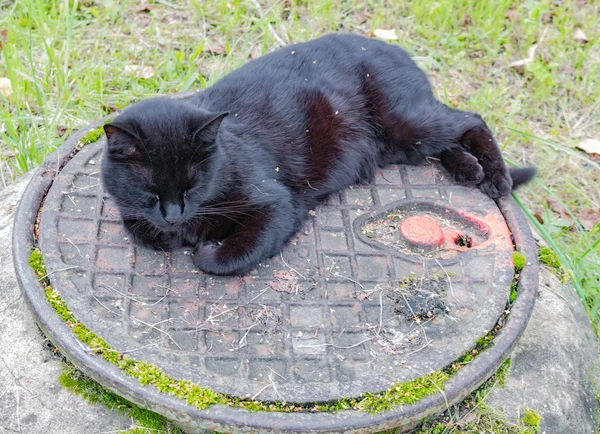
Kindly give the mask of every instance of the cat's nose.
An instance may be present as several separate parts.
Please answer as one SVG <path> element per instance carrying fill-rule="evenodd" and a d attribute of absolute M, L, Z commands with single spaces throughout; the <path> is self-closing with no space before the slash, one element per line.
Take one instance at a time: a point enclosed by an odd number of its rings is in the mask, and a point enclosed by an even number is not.
<path fill-rule="evenodd" d="M 170 224 L 175 224 L 181 219 L 182 215 L 181 208 L 179 204 L 173 203 L 167 203 L 165 207 L 165 211 L 163 217 L 166 222 Z"/>

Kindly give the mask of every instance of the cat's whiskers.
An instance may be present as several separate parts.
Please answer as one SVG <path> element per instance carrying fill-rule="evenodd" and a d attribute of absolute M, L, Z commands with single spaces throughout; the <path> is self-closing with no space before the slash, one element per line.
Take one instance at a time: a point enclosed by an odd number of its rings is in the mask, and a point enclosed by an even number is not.
<path fill-rule="evenodd" d="M 233 221 L 241 226 L 245 227 L 245 225 L 241 223 L 241 222 L 226 214 L 219 213 L 217 212 L 212 211 L 209 213 L 204 213 L 196 214 L 196 217 L 206 216 L 209 215 L 214 216 L 218 216 L 226 218 Z"/>

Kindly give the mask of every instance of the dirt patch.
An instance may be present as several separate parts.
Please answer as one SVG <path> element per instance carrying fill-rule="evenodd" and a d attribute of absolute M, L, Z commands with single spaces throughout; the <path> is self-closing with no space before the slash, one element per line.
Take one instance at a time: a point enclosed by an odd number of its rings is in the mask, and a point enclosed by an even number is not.
<path fill-rule="evenodd" d="M 424 275 L 419 278 L 412 274 L 401 282 L 397 288 L 395 288 L 388 293 L 388 297 L 395 303 L 394 311 L 399 314 L 404 316 L 407 320 L 419 323 L 429 320 L 450 311 L 444 300 L 448 287 L 448 282 L 445 277 L 436 275 L 432 276 L 428 276 Z"/>

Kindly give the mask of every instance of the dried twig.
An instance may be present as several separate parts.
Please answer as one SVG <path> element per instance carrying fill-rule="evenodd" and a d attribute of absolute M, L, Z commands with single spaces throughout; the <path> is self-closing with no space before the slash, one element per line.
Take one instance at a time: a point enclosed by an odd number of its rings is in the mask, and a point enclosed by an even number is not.
<path fill-rule="evenodd" d="M 546 26 L 543 31 L 541 36 L 538 42 L 534 44 L 528 49 L 528 53 L 526 58 L 518 60 L 509 64 L 510 67 L 517 68 L 523 68 L 525 65 L 534 61 L 537 48 L 541 45 L 548 29 L 548 26 Z"/>
<path fill-rule="evenodd" d="M 452 283 L 450 276 L 448 273 L 438 260 L 437 258 L 434 258 L 434 260 L 437 264 L 442 270 L 446 274 L 449 285 L 451 291 L 452 297 L 456 299 L 455 295 L 454 294 Z"/>
<path fill-rule="evenodd" d="M 71 266 L 69 267 L 64 268 L 56 270 L 55 270 L 46 274 L 38 279 L 38 281 L 40 281 L 51 275 L 56 273 L 73 269 L 78 268 L 78 266 Z"/>
<path fill-rule="evenodd" d="M 307 279 L 301 273 L 294 268 L 292 267 L 284 260 L 282 252 L 280 250 L 280 256 L 282 261 L 284 265 L 292 271 L 296 273 L 297 275 L 303 279 Z"/>
<path fill-rule="evenodd" d="M 103 307 L 109 312 L 117 316 L 123 316 L 119 313 L 115 312 L 102 303 L 96 296 L 92 295 L 93 298 Z"/>
<path fill-rule="evenodd" d="M 400 295 L 401 295 L 412 314 L 414 319 L 417 324 L 421 329 L 423 333 L 426 343 L 429 342 L 426 332 L 423 326 L 417 316 L 412 307 L 406 298 L 404 294 L 400 291 Z"/>
<path fill-rule="evenodd" d="M 17 379 L 13 377 L 9 384 L 8 385 L 5 389 L 0 395 L 0 397 L 1 399 L 4 395 L 10 388 L 15 381 Z"/>
<path fill-rule="evenodd" d="M 403 357 L 408 357 L 408 356 L 419 352 L 429 346 L 432 342 L 431 340 L 427 340 L 427 342 L 421 347 L 416 350 L 413 351 L 406 354 L 403 354 Z"/>
<path fill-rule="evenodd" d="M 370 337 L 370 338 L 365 339 L 355 344 L 347 346 L 338 346 L 334 344 L 327 343 L 312 345 L 299 345 L 298 348 L 306 348 L 327 347 L 332 347 L 338 349 L 350 349 L 358 346 L 366 342 L 370 341 L 374 339 L 374 337 Z"/>
<path fill-rule="evenodd" d="M 239 339 L 237 348 L 232 349 L 235 350 L 233 351 L 238 350 L 246 346 L 247 345 L 247 341 L 246 339 L 251 329 L 258 325 L 259 324 L 252 324 L 252 325 L 248 327 L 244 335 Z"/>
<path fill-rule="evenodd" d="M 136 321 L 141 323 L 156 330 L 165 335 L 181 350 L 183 350 L 182 349 L 169 333 L 159 328 L 152 324 L 146 322 L 137 318 L 133 318 L 132 321 L 136 322 Z"/>
<path fill-rule="evenodd" d="M 92 352 L 94 352 L 100 350 L 110 352 L 114 352 L 120 354 L 126 354 L 134 352 L 150 347 L 154 347 L 158 346 L 158 342 L 154 342 L 131 350 L 121 350 L 110 348 L 90 348 L 85 351 Z"/>
<path fill-rule="evenodd" d="M 259 396 L 263 391 L 269 387 L 274 387 L 274 382 L 273 382 L 269 384 L 268 384 L 262 388 L 254 395 L 249 399 L 254 400 L 255 400 L 257 396 Z"/>

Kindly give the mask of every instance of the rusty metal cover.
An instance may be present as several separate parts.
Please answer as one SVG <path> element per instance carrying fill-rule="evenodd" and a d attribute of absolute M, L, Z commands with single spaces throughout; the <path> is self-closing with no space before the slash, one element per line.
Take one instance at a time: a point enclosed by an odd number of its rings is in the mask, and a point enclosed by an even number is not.
<path fill-rule="evenodd" d="M 476 190 L 449 184 L 447 175 L 434 166 L 389 168 L 381 171 L 374 184 L 349 188 L 321 207 L 283 252 L 243 277 L 214 277 L 194 270 L 190 251 L 158 252 L 135 246 L 122 229 L 117 208 L 102 188 L 99 177 L 103 139 L 79 152 L 56 177 L 41 214 L 39 241 L 51 282 L 78 319 L 120 351 L 135 351 L 136 358 L 156 365 L 175 378 L 186 378 L 220 392 L 235 396 L 300 403 L 327 401 L 381 391 L 398 382 L 414 378 L 445 367 L 475 345 L 475 341 L 490 331 L 505 308 L 513 275 L 512 246 L 509 231 L 495 202 Z M 419 224 L 438 230 L 432 246 L 419 239 Z M 406 221 L 415 223 L 405 234 L 399 226 Z"/>
<path fill-rule="evenodd" d="M 381 171 L 372 185 L 355 186 L 335 196 L 315 211 L 303 230 L 276 256 L 242 277 L 214 277 L 194 270 L 189 249 L 165 254 L 135 246 L 122 229 L 117 208 L 103 190 L 99 175 L 104 139 L 75 151 L 84 131 L 73 136 L 56 154 L 49 157 L 35 176 L 18 211 L 14 237 L 15 267 L 24 295 L 43 331 L 86 373 L 117 392 L 176 421 L 193 432 L 205 428 L 227 432 L 243 427 L 265 431 L 312 432 L 372 432 L 398 426 L 407 427 L 459 400 L 485 380 L 504 359 L 524 329 L 537 291 L 537 266 L 534 243 L 521 213 L 511 200 L 493 201 L 477 190 L 455 185 L 439 166 L 393 166 Z M 492 329 L 505 310 L 513 277 L 513 241 L 529 258 L 519 283 L 519 296 L 494 347 L 479 356 L 445 384 L 445 393 L 431 395 L 416 403 L 375 415 L 354 411 L 312 414 L 256 413 L 220 406 L 201 411 L 119 373 L 118 369 L 86 351 L 48 305 L 36 277 L 26 263 L 34 241 L 33 230 L 39 215 L 38 240 L 50 281 L 78 320 L 121 352 L 157 366 L 173 378 L 185 379 L 228 395 L 267 401 L 275 400 L 301 404 L 362 396 L 449 366 Z"/>

